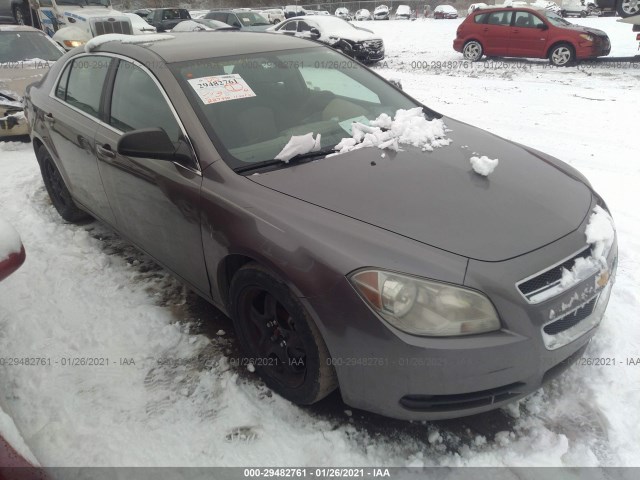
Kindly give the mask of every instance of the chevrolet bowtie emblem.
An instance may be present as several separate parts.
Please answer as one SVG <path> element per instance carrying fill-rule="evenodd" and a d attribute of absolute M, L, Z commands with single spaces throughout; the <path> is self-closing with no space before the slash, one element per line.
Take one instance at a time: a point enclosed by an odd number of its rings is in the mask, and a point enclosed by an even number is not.
<path fill-rule="evenodd" d="M 602 271 L 596 280 L 596 282 L 597 286 L 601 288 L 605 286 L 608 282 L 610 277 L 609 271 L 605 270 L 606 271 Z"/>

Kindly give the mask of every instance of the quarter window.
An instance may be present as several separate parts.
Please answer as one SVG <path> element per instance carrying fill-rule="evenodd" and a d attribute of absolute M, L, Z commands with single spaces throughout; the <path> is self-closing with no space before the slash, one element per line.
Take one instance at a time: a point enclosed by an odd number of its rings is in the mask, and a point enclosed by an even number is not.
<path fill-rule="evenodd" d="M 84 56 L 74 59 L 71 67 L 67 67 L 67 71 L 62 75 L 56 91 L 56 96 L 71 105 L 86 113 L 95 117 L 99 117 L 100 104 L 104 82 L 112 59 L 108 57 L 91 55 L 89 56 Z"/>
<path fill-rule="evenodd" d="M 114 83 L 109 122 L 113 127 L 124 132 L 145 128 L 162 128 L 169 136 L 172 141 L 177 142 L 180 137 L 180 128 L 167 102 L 153 79 L 141 68 L 129 62 L 121 61 L 118 67 Z"/>

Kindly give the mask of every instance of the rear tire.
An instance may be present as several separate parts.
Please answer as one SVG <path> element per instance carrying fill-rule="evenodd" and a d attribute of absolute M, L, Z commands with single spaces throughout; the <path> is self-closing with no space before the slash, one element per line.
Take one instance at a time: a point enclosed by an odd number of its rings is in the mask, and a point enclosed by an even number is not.
<path fill-rule="evenodd" d="M 40 167 L 42 176 L 45 186 L 53 205 L 64 220 L 68 222 L 75 223 L 85 219 L 90 216 L 85 212 L 77 207 L 60 173 L 51 156 L 44 145 L 38 148 L 37 157 Z"/>
<path fill-rule="evenodd" d="M 483 48 L 479 41 L 471 40 L 464 45 L 463 50 L 463 55 L 465 59 L 473 62 L 477 61 L 481 59 L 483 55 Z"/>
<path fill-rule="evenodd" d="M 230 311 L 239 343 L 247 356 L 251 359 L 256 371 L 273 391 L 296 404 L 312 404 L 322 399 L 334 390 L 338 385 L 336 373 L 331 364 L 328 350 L 316 325 L 304 307 L 284 283 L 275 278 L 267 269 L 255 263 L 250 263 L 243 266 L 233 277 L 230 289 Z"/>
<path fill-rule="evenodd" d="M 548 57 L 551 64 L 558 67 L 563 67 L 571 65 L 575 62 L 575 52 L 573 46 L 567 43 L 562 43 L 555 45 L 550 49 Z"/>

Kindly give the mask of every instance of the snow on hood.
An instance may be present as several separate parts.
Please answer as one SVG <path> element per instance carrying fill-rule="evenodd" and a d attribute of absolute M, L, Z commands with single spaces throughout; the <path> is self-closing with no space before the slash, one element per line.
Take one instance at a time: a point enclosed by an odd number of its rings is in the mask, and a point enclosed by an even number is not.
<path fill-rule="evenodd" d="M 172 32 L 184 32 L 207 31 L 213 31 L 214 29 L 207 26 L 203 24 L 196 22 L 192 20 L 184 20 L 176 25 L 172 30 Z"/>
<path fill-rule="evenodd" d="M 319 133 L 314 140 L 312 132 L 301 136 L 292 136 L 281 152 L 274 158 L 276 159 L 288 163 L 290 159 L 298 155 L 320 150 L 321 135 Z"/>
<path fill-rule="evenodd" d="M 109 42 L 116 41 L 125 44 L 143 44 L 172 39 L 176 37 L 168 34 L 129 35 L 119 34 L 106 34 L 91 38 L 85 45 L 85 52 L 89 53 L 101 45 Z"/>
<path fill-rule="evenodd" d="M 491 174 L 497 166 L 500 160 L 496 159 L 491 159 L 486 156 L 476 157 L 478 156 L 471 156 L 470 161 L 473 171 L 478 174 L 485 177 Z"/>
<path fill-rule="evenodd" d="M 21 97 L 15 92 L 7 90 L 0 89 L 0 104 L 4 107 L 11 107 L 22 108 L 23 105 L 20 99 Z"/>
<path fill-rule="evenodd" d="M 0 261 L 6 260 L 11 254 L 15 254 L 20 252 L 22 247 L 22 243 L 19 235 L 15 229 L 6 221 L 0 218 Z"/>
<path fill-rule="evenodd" d="M 352 137 L 342 139 L 334 148 L 341 153 L 345 153 L 354 150 L 367 147 L 374 147 L 399 151 L 399 144 L 411 145 L 419 148 L 423 151 L 433 151 L 434 147 L 439 147 L 449 145 L 451 141 L 446 138 L 446 127 L 441 119 L 427 120 L 420 106 L 409 110 L 399 109 L 393 119 L 388 115 L 383 113 L 368 125 L 358 122 L 352 123 Z"/>

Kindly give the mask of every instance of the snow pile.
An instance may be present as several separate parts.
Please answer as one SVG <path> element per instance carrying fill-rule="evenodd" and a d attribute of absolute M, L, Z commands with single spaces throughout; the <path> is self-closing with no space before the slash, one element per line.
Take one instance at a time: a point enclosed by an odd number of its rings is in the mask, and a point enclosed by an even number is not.
<path fill-rule="evenodd" d="M 21 252 L 22 243 L 19 235 L 13 227 L 7 222 L 0 217 L 0 261 L 7 259 L 12 254 Z"/>
<path fill-rule="evenodd" d="M 498 159 L 491 159 L 486 156 L 476 157 L 478 156 L 471 156 L 470 161 L 471 165 L 475 173 L 486 177 L 492 173 L 498 165 L 499 161 Z"/>
<path fill-rule="evenodd" d="M 116 41 L 125 44 L 143 44 L 172 39 L 176 36 L 165 34 L 128 35 L 122 34 L 105 34 L 97 37 L 94 37 L 85 44 L 85 52 L 89 53 L 101 45 L 109 42 Z"/>
<path fill-rule="evenodd" d="M 427 120 L 420 106 L 409 110 L 399 109 L 393 119 L 388 115 L 384 113 L 379 116 L 368 125 L 355 121 L 352 126 L 352 138 L 343 138 L 334 148 L 341 153 L 367 147 L 374 147 L 399 151 L 399 144 L 411 145 L 420 148 L 424 151 L 433 151 L 434 148 L 449 145 L 452 141 L 446 137 L 446 126 L 441 119 Z"/>
<path fill-rule="evenodd" d="M 321 135 L 319 133 L 314 140 L 313 133 L 308 133 L 300 136 L 292 136 L 281 152 L 274 158 L 276 159 L 288 163 L 290 159 L 298 155 L 320 150 Z"/>
<path fill-rule="evenodd" d="M 612 245 L 615 238 L 615 230 L 612 217 L 601 206 L 596 206 L 591 215 L 587 226 L 585 230 L 585 235 L 588 243 L 592 245 L 591 255 L 585 258 L 577 258 L 571 270 L 563 269 L 560 286 L 564 289 L 585 280 L 599 270 L 607 268 L 607 261 L 606 257 Z"/>

